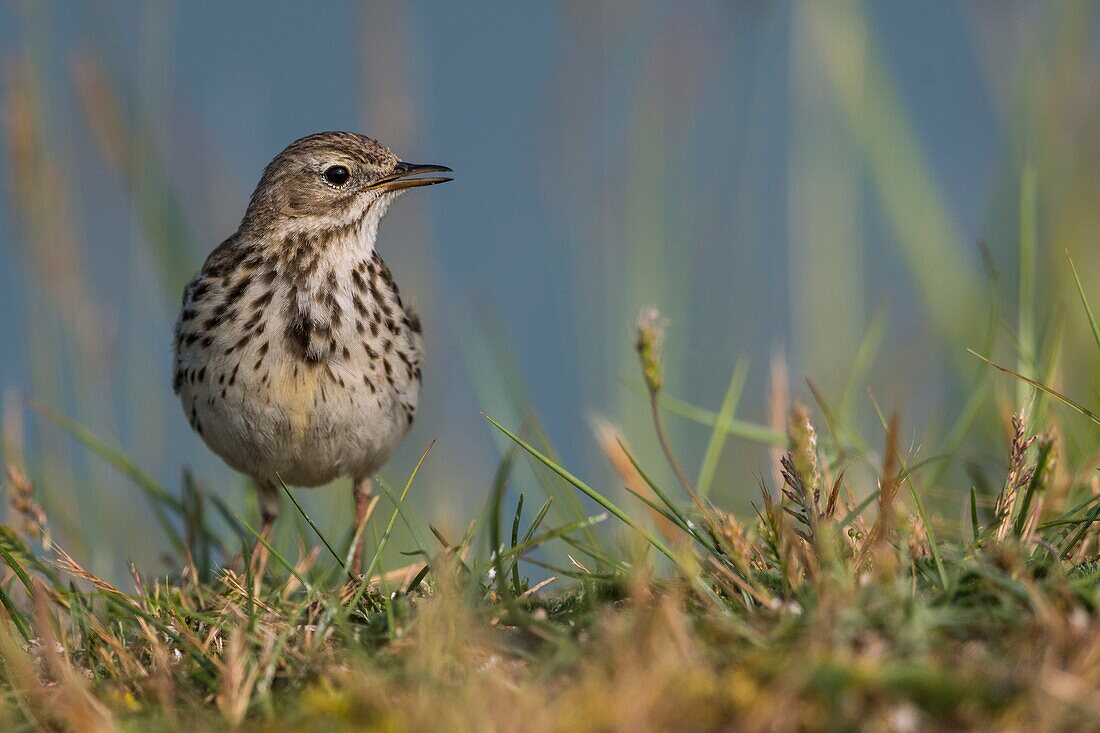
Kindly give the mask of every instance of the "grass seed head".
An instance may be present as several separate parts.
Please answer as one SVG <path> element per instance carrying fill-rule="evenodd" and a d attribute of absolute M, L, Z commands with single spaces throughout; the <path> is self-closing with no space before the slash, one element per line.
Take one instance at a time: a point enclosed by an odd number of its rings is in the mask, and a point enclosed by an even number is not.
<path fill-rule="evenodd" d="M 14 465 L 9 465 L 7 470 L 8 486 L 11 492 L 10 503 L 12 509 L 22 518 L 21 529 L 26 537 L 40 542 L 47 553 L 52 547 L 52 542 L 46 521 L 46 514 L 44 510 L 35 499 L 35 488 L 33 482 L 18 468 Z"/>
<path fill-rule="evenodd" d="M 658 394 L 663 384 L 663 376 L 661 368 L 661 348 L 664 340 L 667 327 L 667 320 L 663 318 L 655 307 L 646 307 L 640 312 L 637 323 L 637 332 L 636 349 L 638 353 L 644 380 L 651 395 Z"/>
<path fill-rule="evenodd" d="M 817 435 L 809 416 L 808 408 L 803 403 L 795 403 L 792 408 L 788 429 L 789 445 L 793 467 L 797 476 L 808 491 L 817 496 L 820 489 L 820 475 L 817 451 Z"/>

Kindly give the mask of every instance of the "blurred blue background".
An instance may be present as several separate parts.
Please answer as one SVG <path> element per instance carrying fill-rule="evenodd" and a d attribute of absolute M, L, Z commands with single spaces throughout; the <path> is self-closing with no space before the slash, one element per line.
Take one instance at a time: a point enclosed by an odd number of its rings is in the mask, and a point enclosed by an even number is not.
<path fill-rule="evenodd" d="M 992 351 L 1017 368 L 1053 380 L 1086 401 L 1096 395 L 1095 363 L 1064 253 L 1069 250 L 1094 294 L 1099 289 L 1100 93 L 1096 19 L 1092 4 L 1021 2 L 449 3 L 10 2 L 0 7 L 3 220 L 0 233 L 0 385 L 4 390 L 4 457 L 33 475 L 59 535 L 103 572 L 164 545 L 136 488 L 34 411 L 28 401 L 52 407 L 94 431 L 175 492 L 184 466 L 246 513 L 245 485 L 192 435 L 170 389 L 170 337 L 182 285 L 211 249 L 234 230 L 263 165 L 296 137 L 324 129 L 352 129 L 377 137 L 405 159 L 451 165 L 456 182 L 402 198 L 383 223 L 379 248 L 427 326 L 426 388 L 416 426 L 384 473 L 400 482 L 431 438 L 439 441 L 415 492 L 424 520 L 460 529 L 482 505 L 502 445 L 478 412 L 513 426 L 536 413 L 565 463 L 600 486 L 618 483 L 591 434 L 594 415 L 618 425 L 655 474 L 662 475 L 632 350 L 634 318 L 643 305 L 657 305 L 670 322 L 665 361 L 669 396 L 716 411 L 739 355 L 750 362 L 739 418 L 767 427 L 775 379 L 785 375 L 791 397 L 811 401 L 806 376 L 874 441 L 876 418 L 866 391 L 902 412 L 912 448 L 929 451 L 980 388 L 977 410 L 993 415 L 1028 394 L 1007 381 L 989 380 L 964 348 Z M 767 445 L 734 437 L 723 455 L 713 495 L 741 510 L 772 471 Z M 999 460 L 996 421 L 987 421 L 945 473 L 944 491 L 967 489 L 966 467 Z M 711 428 L 669 415 L 674 440 L 689 467 L 699 465 Z M 351 500 L 344 488 L 308 494 L 307 503 L 325 527 L 343 527 Z M 1061 360 L 1043 356 L 1056 338 Z"/>

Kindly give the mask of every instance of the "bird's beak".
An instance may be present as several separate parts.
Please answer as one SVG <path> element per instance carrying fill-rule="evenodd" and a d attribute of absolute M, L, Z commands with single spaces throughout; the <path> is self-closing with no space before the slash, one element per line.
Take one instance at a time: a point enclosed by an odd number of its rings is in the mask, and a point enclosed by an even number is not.
<path fill-rule="evenodd" d="M 383 190 L 388 192 L 417 187 L 428 186 L 451 181 L 452 177 L 413 177 L 428 173 L 449 173 L 454 172 L 449 167 L 430 164 L 415 164 L 403 162 L 398 162 L 392 173 L 373 182 L 368 188 L 375 190 Z"/>

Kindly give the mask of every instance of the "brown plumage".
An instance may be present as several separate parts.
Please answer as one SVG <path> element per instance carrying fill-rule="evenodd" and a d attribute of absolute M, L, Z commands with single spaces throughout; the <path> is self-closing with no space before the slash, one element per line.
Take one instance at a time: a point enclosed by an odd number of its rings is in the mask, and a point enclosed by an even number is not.
<path fill-rule="evenodd" d="M 192 426 L 210 448 L 234 468 L 252 477 L 259 488 L 265 535 L 278 512 L 278 482 L 313 487 L 347 474 L 353 478 L 358 522 L 362 521 L 369 497 L 371 474 L 388 458 L 411 423 L 418 405 L 421 353 L 420 319 L 404 304 L 390 272 L 374 248 L 379 221 L 394 198 L 406 189 L 451 180 L 420 175 L 449 168 L 403 163 L 376 141 L 354 133 L 332 132 L 306 136 L 287 147 L 265 169 L 237 232 L 215 249 L 185 291 L 176 328 L 174 386 Z"/>

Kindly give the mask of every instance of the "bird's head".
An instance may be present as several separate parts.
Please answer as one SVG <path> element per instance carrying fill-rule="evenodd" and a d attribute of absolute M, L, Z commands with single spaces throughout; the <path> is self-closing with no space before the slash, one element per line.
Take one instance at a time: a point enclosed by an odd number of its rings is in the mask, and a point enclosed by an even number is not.
<path fill-rule="evenodd" d="M 393 153 L 374 139 L 352 132 L 322 132 L 299 139 L 280 152 L 266 168 L 251 198 L 242 226 L 259 237 L 279 233 L 322 233 L 335 230 L 348 230 L 366 222 L 371 237 L 378 220 L 393 199 L 407 189 L 451 181 L 450 177 L 428 177 L 423 174 L 453 172 L 445 166 L 407 163 L 399 160 Z"/>

